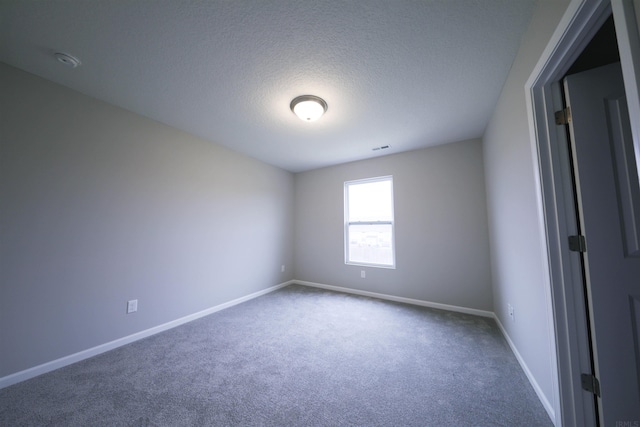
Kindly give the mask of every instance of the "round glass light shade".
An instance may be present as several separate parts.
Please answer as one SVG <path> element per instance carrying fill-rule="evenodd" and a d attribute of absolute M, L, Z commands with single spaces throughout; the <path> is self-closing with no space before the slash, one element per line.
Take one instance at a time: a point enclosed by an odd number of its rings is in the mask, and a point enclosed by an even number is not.
<path fill-rule="evenodd" d="M 311 95 L 304 95 L 296 98 L 291 102 L 290 107 L 293 112 L 303 121 L 315 121 L 321 117 L 327 109 L 327 105 L 325 101 L 318 97 Z"/>

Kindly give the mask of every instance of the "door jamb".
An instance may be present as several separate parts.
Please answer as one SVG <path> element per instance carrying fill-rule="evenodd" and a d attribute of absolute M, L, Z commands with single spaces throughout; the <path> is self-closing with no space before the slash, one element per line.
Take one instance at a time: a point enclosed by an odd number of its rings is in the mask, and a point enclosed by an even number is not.
<path fill-rule="evenodd" d="M 548 262 L 545 266 L 545 274 L 550 323 L 554 326 L 552 352 L 556 355 L 554 397 L 556 425 L 571 425 L 592 426 L 598 425 L 593 398 L 582 390 L 580 374 L 590 372 L 590 348 L 588 342 L 587 308 L 584 303 L 582 287 L 583 281 L 579 255 L 569 251 L 567 237 L 578 230 L 568 158 L 568 142 L 564 126 L 555 125 L 554 113 L 562 108 L 561 79 L 607 18 L 611 13 L 610 0 L 572 0 L 552 37 L 525 86 L 537 195 L 537 204 L 540 223 L 543 256 Z"/>

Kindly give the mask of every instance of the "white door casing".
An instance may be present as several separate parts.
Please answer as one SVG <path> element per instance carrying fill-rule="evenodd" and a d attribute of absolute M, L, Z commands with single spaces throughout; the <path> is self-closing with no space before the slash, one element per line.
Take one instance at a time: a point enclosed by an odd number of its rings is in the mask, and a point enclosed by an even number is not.
<path fill-rule="evenodd" d="M 554 113 L 563 107 L 560 101 L 560 82 L 573 62 L 613 10 L 634 140 L 639 141 L 640 108 L 640 91 L 637 84 L 627 84 L 627 80 L 640 78 L 639 70 L 630 68 L 629 59 L 639 55 L 637 47 L 640 42 L 640 0 L 571 0 L 565 13 L 525 85 L 534 166 L 542 246 L 541 258 L 549 260 L 546 266 L 549 306 L 549 318 L 552 323 L 552 333 L 555 338 L 551 344 L 552 352 L 558 358 L 553 375 L 557 380 L 552 391 L 555 410 L 555 426 L 580 426 L 595 425 L 593 399 L 585 399 L 580 380 L 581 373 L 590 372 L 584 361 L 589 352 L 589 347 L 582 344 L 587 334 L 581 291 L 583 285 L 582 274 L 574 253 L 568 250 L 567 236 L 575 233 L 575 216 L 570 186 L 566 181 L 568 164 L 564 153 L 566 136 L 562 127 L 555 124 Z M 636 142 L 636 155 L 640 151 Z"/>
<path fill-rule="evenodd" d="M 601 396 L 598 400 L 602 425 L 614 426 L 621 422 L 640 423 L 640 187 L 638 183 L 638 172 L 621 68 L 619 63 L 568 76 L 564 82 L 566 101 L 571 110 L 572 120 L 570 124 L 580 219 L 586 240 L 585 266 L 596 373 L 600 383 Z"/>

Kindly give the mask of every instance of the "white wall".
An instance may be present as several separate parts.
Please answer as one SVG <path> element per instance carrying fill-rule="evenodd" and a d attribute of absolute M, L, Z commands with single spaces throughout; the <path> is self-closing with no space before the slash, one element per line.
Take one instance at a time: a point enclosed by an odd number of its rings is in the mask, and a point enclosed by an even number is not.
<path fill-rule="evenodd" d="M 553 339 L 551 319 L 547 316 L 550 311 L 544 266 L 547 261 L 542 255 L 541 238 L 544 232 L 540 227 L 536 194 L 538 190 L 534 177 L 534 160 L 529 133 L 524 86 L 568 5 L 569 0 L 541 0 L 538 5 L 530 26 L 524 37 L 496 108 L 483 138 L 492 261 L 494 311 L 550 404 L 554 405 L 556 380 L 554 373 L 555 355 L 550 351 Z M 515 321 L 511 321 L 507 312 L 507 303 L 514 306 Z"/>
<path fill-rule="evenodd" d="M 114 340 L 252 293 L 292 279 L 293 175 L 180 131 L 85 96 L 0 63 L 0 349 L 0 377 Z M 126 300 L 139 299 L 139 312 L 125 315 Z M 280 265 L 285 264 L 289 270 L 282 275 Z"/>
<path fill-rule="evenodd" d="M 295 239 L 295 279 L 432 302 L 482 310 L 492 311 L 489 251 L 481 141 L 472 140 L 366 160 L 295 174 L 295 208 L 296 216 Z M 393 175 L 394 183 L 396 247 L 396 270 L 344 265 L 344 217 L 343 186 L 345 181 L 379 176 Z M 364 269 L 367 277 L 362 279 L 359 272 Z"/>

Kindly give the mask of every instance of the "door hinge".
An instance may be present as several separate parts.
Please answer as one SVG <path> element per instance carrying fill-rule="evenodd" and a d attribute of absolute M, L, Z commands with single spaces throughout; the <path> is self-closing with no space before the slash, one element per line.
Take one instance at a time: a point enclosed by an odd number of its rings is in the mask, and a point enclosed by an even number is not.
<path fill-rule="evenodd" d="M 600 397 L 600 387 L 598 379 L 594 375 L 588 374 L 581 374 L 581 383 L 583 389 L 592 393 L 599 397 Z"/>
<path fill-rule="evenodd" d="M 567 107 L 562 110 L 555 112 L 555 119 L 556 125 L 566 125 L 570 123 L 571 121 L 571 112 L 570 107 Z"/>
<path fill-rule="evenodd" d="M 582 235 L 573 235 L 568 237 L 569 243 L 569 247 L 570 251 L 577 252 L 586 252 L 586 240 L 584 236 Z"/>

